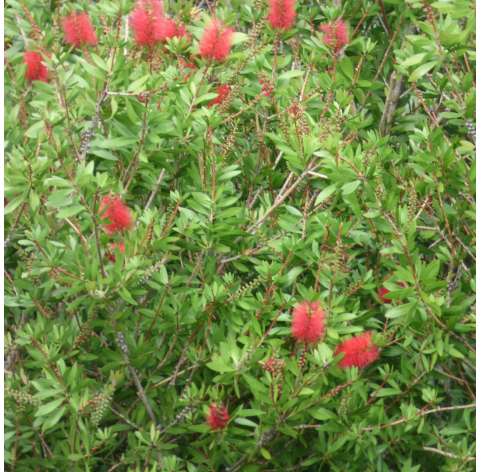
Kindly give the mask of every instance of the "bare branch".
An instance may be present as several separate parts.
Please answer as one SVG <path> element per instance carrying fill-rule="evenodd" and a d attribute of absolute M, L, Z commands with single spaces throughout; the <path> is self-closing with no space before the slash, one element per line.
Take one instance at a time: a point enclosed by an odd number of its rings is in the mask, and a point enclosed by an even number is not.
<path fill-rule="evenodd" d="M 431 447 L 423 447 L 423 450 L 430 452 L 432 452 L 438 454 L 454 459 L 462 460 L 466 462 L 472 461 L 476 460 L 476 458 L 472 456 L 460 456 L 438 449 Z"/>
<path fill-rule="evenodd" d="M 442 412 L 447 411 L 451 411 L 465 409 L 475 408 L 476 404 L 474 403 L 464 405 L 460 405 L 444 407 L 439 407 L 434 409 L 428 410 L 421 410 L 415 417 L 422 417 L 430 414 Z M 362 428 L 362 431 L 372 431 L 378 429 L 383 429 L 402 424 L 409 421 L 415 418 L 406 418 L 404 417 L 389 423 L 373 426 Z"/>

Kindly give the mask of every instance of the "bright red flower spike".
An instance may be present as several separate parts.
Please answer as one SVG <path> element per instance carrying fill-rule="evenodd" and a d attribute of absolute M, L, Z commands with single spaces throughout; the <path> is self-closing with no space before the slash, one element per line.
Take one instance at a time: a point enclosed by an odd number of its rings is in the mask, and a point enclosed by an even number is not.
<path fill-rule="evenodd" d="M 212 430 L 218 430 L 223 429 L 226 427 L 229 420 L 229 416 L 228 411 L 226 407 L 222 405 L 218 406 L 214 403 L 209 406 L 209 412 L 207 417 L 207 421 L 209 425 Z"/>
<path fill-rule="evenodd" d="M 164 17 L 162 21 L 162 25 L 160 35 L 161 41 L 166 41 L 166 40 L 177 36 L 177 26 L 176 22 L 172 19 L 170 18 Z"/>
<path fill-rule="evenodd" d="M 205 59 L 220 61 L 225 60 L 230 53 L 232 38 L 234 31 L 230 28 L 226 27 L 221 21 L 215 19 L 205 28 L 199 44 L 200 55 Z"/>
<path fill-rule="evenodd" d="M 134 36 L 135 42 L 140 46 L 152 46 L 159 43 L 164 42 L 173 37 L 179 37 L 187 35 L 185 28 L 182 24 L 177 25 L 174 20 L 165 16 L 164 12 L 163 3 L 159 0 L 138 0 L 134 9 L 130 17 L 130 21 Z"/>
<path fill-rule="evenodd" d="M 107 221 L 103 223 L 106 232 L 111 235 L 115 233 L 124 231 L 133 227 L 133 219 L 130 210 L 122 201 L 118 196 L 110 197 L 112 196 L 105 196 L 102 200 L 99 207 L 100 218 Z"/>
<path fill-rule="evenodd" d="M 323 40 L 326 45 L 337 53 L 345 46 L 349 43 L 347 25 L 341 18 L 333 22 L 321 25 L 320 29 L 324 34 Z"/>
<path fill-rule="evenodd" d="M 316 343 L 323 336 L 325 329 L 325 314 L 318 302 L 309 302 L 305 301 L 295 306 L 293 311 L 292 324 L 292 333 L 293 337 L 300 341 L 307 343 Z"/>
<path fill-rule="evenodd" d="M 226 84 L 223 84 L 218 86 L 216 91 L 218 95 L 218 96 L 209 102 L 208 106 L 209 108 L 217 104 L 220 104 L 224 102 L 228 97 L 230 95 L 231 89 L 230 85 Z"/>
<path fill-rule="evenodd" d="M 295 8 L 296 0 L 269 0 L 269 11 L 267 19 L 271 26 L 271 27 L 275 29 L 286 30 L 293 26 L 295 22 L 296 16 Z"/>
<path fill-rule="evenodd" d="M 86 45 L 96 45 L 98 41 L 96 34 L 88 14 L 84 12 L 85 13 L 73 13 L 63 19 L 64 41 L 72 46 L 79 47 Z"/>
<path fill-rule="evenodd" d="M 24 53 L 24 61 L 27 67 L 26 69 L 25 76 L 26 80 L 31 81 L 37 80 L 47 82 L 48 80 L 48 71 L 47 67 L 43 64 L 41 55 L 35 52 L 28 51 Z"/>
<path fill-rule="evenodd" d="M 163 5 L 160 0 L 138 0 L 134 9 L 130 17 L 130 22 L 133 32 L 135 42 L 140 46 L 152 46 L 161 41 L 164 34 L 165 25 L 164 22 L 165 19 Z"/>
<path fill-rule="evenodd" d="M 364 333 L 346 340 L 336 347 L 335 356 L 343 352 L 344 356 L 339 362 L 339 366 L 343 368 L 356 367 L 362 368 L 372 363 L 379 358 L 379 349 L 372 341 L 372 332 L 364 332 Z"/>

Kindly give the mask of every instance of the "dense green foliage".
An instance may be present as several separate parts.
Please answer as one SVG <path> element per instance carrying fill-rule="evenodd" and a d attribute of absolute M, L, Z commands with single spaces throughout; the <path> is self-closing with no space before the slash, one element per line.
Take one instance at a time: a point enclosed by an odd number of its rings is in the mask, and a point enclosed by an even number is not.
<path fill-rule="evenodd" d="M 461 471 L 474 470 L 475 269 L 474 152 L 474 2 L 466 0 L 347 0 L 340 2 L 298 1 L 295 28 L 277 34 L 266 22 L 267 2 L 250 0 L 217 1 L 216 15 L 237 32 L 227 61 L 210 64 L 198 56 L 198 41 L 212 13 L 188 1 L 166 2 L 166 11 L 186 24 L 192 39 L 176 38 L 152 51 L 136 47 L 126 27 L 133 0 L 78 2 L 6 0 L 5 131 L 5 315 L 6 375 L 5 460 L 9 471 L 158 471 Z M 291 309 L 301 300 L 319 301 L 327 314 L 325 338 L 306 348 L 291 336 Z M 379 360 L 364 369 L 340 369 L 334 350 L 340 341 L 369 329 L 381 351 Z M 99 37 L 98 46 L 75 49 L 64 43 L 60 19 L 75 8 L 88 11 Z M 109 193 L 120 194 L 135 216 L 135 227 L 122 236 L 105 234 L 99 214 L 99 202 Z M 350 44 L 337 56 L 324 44 L 319 25 L 341 17 L 349 26 Z M 24 51 L 41 50 L 49 71 L 49 82 L 25 81 Z M 227 405 L 231 421 L 223 431 L 211 431 L 204 418 L 212 402 Z M 209 106 L 219 84 L 230 84 L 232 93 L 221 105 Z M 382 303 L 377 291 L 387 287 L 391 303 Z M 276 357 L 278 370 L 268 371 L 263 362 Z M 112 242 L 125 242 L 125 254 L 111 250 Z"/>

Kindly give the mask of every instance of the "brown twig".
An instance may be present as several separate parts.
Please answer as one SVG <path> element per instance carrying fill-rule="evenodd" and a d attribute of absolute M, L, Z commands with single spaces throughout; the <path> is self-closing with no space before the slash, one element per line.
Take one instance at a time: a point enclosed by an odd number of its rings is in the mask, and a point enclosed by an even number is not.
<path fill-rule="evenodd" d="M 117 331 L 117 342 L 119 346 L 123 356 L 124 360 L 127 365 L 130 374 L 136 386 L 138 394 L 145 407 L 148 414 L 151 420 L 155 426 L 160 428 L 160 424 L 158 423 L 150 404 L 141 383 L 139 378 L 135 369 L 132 365 L 129 358 L 129 351 L 123 333 Z"/>
<path fill-rule="evenodd" d="M 165 174 L 165 169 L 162 169 L 156 182 L 154 188 L 151 193 L 149 197 L 145 206 L 145 210 L 147 210 L 150 206 L 158 191 L 161 183 Z"/>
<path fill-rule="evenodd" d="M 397 71 L 393 71 L 389 83 L 389 87 L 388 94 L 386 98 L 384 109 L 380 123 L 379 127 L 379 131 L 382 136 L 386 135 L 392 123 L 399 98 L 400 98 L 403 86 L 403 77 Z"/>
<path fill-rule="evenodd" d="M 312 162 L 308 165 L 306 170 L 304 170 L 301 174 L 288 189 L 284 191 L 285 183 L 283 188 L 276 198 L 275 202 L 273 204 L 264 214 L 257 222 L 250 226 L 247 230 L 248 233 L 254 234 L 276 208 L 282 204 L 289 195 L 293 192 L 309 173 L 317 169 L 319 165 L 313 165 Z M 290 180 L 291 174 L 287 178 L 286 182 Z"/>
<path fill-rule="evenodd" d="M 466 462 L 472 461 L 476 460 L 476 457 L 470 456 L 466 456 L 464 457 L 460 456 L 438 449 L 432 447 L 428 447 L 426 446 L 422 448 L 424 449 L 423 450 L 430 452 L 432 452 L 438 454 L 454 459 L 462 460 Z"/>
<path fill-rule="evenodd" d="M 422 417 L 430 414 L 442 412 L 447 411 L 451 411 L 465 409 L 475 408 L 476 404 L 474 403 L 470 403 L 472 404 L 441 407 L 429 410 L 422 410 L 414 417 Z M 384 429 L 401 424 L 409 421 L 415 418 L 408 418 L 404 417 L 397 420 L 393 421 L 389 423 L 379 425 L 366 427 L 362 428 L 362 432 L 372 431 L 378 429 Z"/>
<path fill-rule="evenodd" d="M 91 215 L 93 221 L 94 227 L 94 232 L 96 244 L 97 253 L 102 276 L 106 278 L 106 274 L 103 262 L 100 246 L 98 227 L 96 216 L 94 212 L 92 212 Z M 97 205 L 98 193 L 95 193 L 94 200 L 94 211 L 97 207 Z"/>

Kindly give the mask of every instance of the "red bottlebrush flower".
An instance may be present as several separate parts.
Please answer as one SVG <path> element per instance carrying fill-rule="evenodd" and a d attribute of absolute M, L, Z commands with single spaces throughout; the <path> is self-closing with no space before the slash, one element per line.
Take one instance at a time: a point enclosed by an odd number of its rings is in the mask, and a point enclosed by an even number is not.
<path fill-rule="evenodd" d="M 302 302 L 294 307 L 292 322 L 292 335 L 299 341 L 307 343 L 315 343 L 323 336 L 325 329 L 325 314 L 318 302 Z"/>
<path fill-rule="evenodd" d="M 140 46 L 152 46 L 160 42 L 165 39 L 166 26 L 167 26 L 162 2 L 159 0 L 138 0 L 134 9 L 130 17 L 130 22 L 133 32 L 135 42 Z"/>
<path fill-rule="evenodd" d="M 333 22 L 321 25 L 320 29 L 324 34 L 323 40 L 326 45 L 337 53 L 349 42 L 347 26 L 343 20 L 340 19 Z"/>
<path fill-rule="evenodd" d="M 29 51 L 24 53 L 24 61 L 27 66 L 25 76 L 26 80 L 31 81 L 37 80 L 47 82 L 48 80 L 48 71 L 47 67 L 43 64 L 41 55 L 35 52 Z"/>
<path fill-rule="evenodd" d="M 379 349 L 372 341 L 372 332 L 364 332 L 364 333 L 346 340 L 336 347 L 335 356 L 343 352 L 344 356 L 339 363 L 339 366 L 343 368 L 354 367 L 352 366 L 362 368 L 372 363 L 379 358 Z"/>
<path fill-rule="evenodd" d="M 259 81 L 262 87 L 261 93 L 265 96 L 268 97 L 273 93 L 274 89 L 274 87 L 272 83 L 266 79 L 261 78 Z"/>
<path fill-rule="evenodd" d="M 391 299 L 386 297 L 386 295 L 390 293 L 389 290 L 383 287 L 382 287 L 378 289 L 378 295 L 379 297 L 383 303 L 391 303 L 392 301 Z"/>
<path fill-rule="evenodd" d="M 225 428 L 229 420 L 229 416 L 228 411 L 226 407 L 222 405 L 218 406 L 214 403 L 209 406 L 209 412 L 207 417 L 207 421 L 212 430 L 217 430 Z"/>
<path fill-rule="evenodd" d="M 286 30 L 292 27 L 295 21 L 296 15 L 295 8 L 296 0 L 269 0 L 269 12 L 267 18 L 272 28 L 282 30 Z"/>
<path fill-rule="evenodd" d="M 181 23 L 177 23 L 172 19 L 165 16 L 161 22 L 161 27 L 159 33 L 159 39 L 162 41 L 166 41 L 169 39 L 176 37 L 180 38 L 181 37 L 188 36 L 185 26 Z"/>
<path fill-rule="evenodd" d="M 164 17 L 160 22 L 159 26 L 160 26 L 158 34 L 158 39 L 163 42 L 167 41 L 167 40 L 177 36 L 177 26 L 174 20 L 166 17 Z"/>
<path fill-rule="evenodd" d="M 112 234 L 123 231 L 127 229 L 131 229 L 133 225 L 133 219 L 130 210 L 122 201 L 118 196 L 110 197 L 112 196 L 105 196 L 102 200 L 99 207 L 99 211 L 102 219 L 106 219 L 109 220 L 103 224 L 106 232 L 111 235 Z"/>
<path fill-rule="evenodd" d="M 125 253 L 125 244 L 122 242 L 118 243 L 112 243 L 109 245 L 111 252 L 107 252 L 107 258 L 112 262 L 116 262 L 115 249 L 118 249 L 121 253 Z"/>
<path fill-rule="evenodd" d="M 66 43 L 70 44 L 76 47 L 80 47 L 86 45 L 96 45 L 98 41 L 97 37 L 89 16 L 87 13 L 72 13 L 72 14 L 64 18 L 63 21 L 64 38 Z"/>
<path fill-rule="evenodd" d="M 225 60 L 230 53 L 232 38 L 234 31 L 230 28 L 226 27 L 223 23 L 216 19 L 214 19 L 209 26 L 206 27 L 201 38 L 199 45 L 200 55 L 205 59 L 220 61 Z"/>
<path fill-rule="evenodd" d="M 209 108 L 217 104 L 220 104 L 224 102 L 230 94 L 231 90 L 231 89 L 230 85 L 224 84 L 218 86 L 216 91 L 218 95 L 218 96 L 209 102 L 208 106 Z"/>

